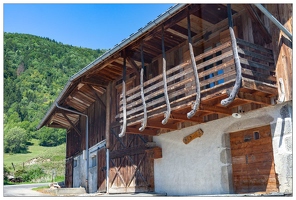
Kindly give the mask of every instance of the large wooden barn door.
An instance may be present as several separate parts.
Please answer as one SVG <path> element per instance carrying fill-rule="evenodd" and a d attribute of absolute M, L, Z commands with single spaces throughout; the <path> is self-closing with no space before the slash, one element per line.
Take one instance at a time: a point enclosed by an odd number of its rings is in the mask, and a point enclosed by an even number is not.
<path fill-rule="evenodd" d="M 119 128 L 115 128 L 116 130 L 112 129 L 111 133 L 110 142 L 111 145 L 110 150 L 110 158 L 109 185 L 109 193 L 118 193 L 141 192 L 147 192 L 154 191 L 154 176 L 153 165 L 154 167 L 153 153 L 147 149 L 146 143 L 149 142 L 149 137 L 136 134 L 127 134 L 121 138 L 118 136 Z"/>
<path fill-rule="evenodd" d="M 275 172 L 273 152 L 272 147 L 272 143 L 270 125 L 265 126 L 242 131 L 230 133 L 231 154 L 232 158 L 233 179 L 234 193 L 248 193 L 261 192 L 263 193 L 278 192 L 278 183 L 277 178 Z"/>

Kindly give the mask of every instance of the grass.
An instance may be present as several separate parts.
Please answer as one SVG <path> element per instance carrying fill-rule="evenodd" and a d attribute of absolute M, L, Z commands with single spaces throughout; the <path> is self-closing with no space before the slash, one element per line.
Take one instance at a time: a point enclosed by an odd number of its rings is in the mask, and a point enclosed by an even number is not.
<path fill-rule="evenodd" d="M 46 185 L 47 186 L 42 186 L 34 188 L 32 188 L 32 190 L 39 191 L 44 189 L 48 189 L 50 187 Z"/>
<path fill-rule="evenodd" d="M 4 154 L 4 161 L 3 163 L 13 174 L 14 170 L 12 164 L 13 163 L 15 170 L 19 170 L 24 168 L 25 170 L 38 165 L 43 169 L 46 174 L 47 175 L 33 182 L 51 182 L 53 178 L 53 172 L 54 174 L 54 181 L 59 182 L 64 180 L 65 168 L 65 161 L 66 145 L 64 144 L 54 147 L 45 147 L 39 146 L 39 141 L 36 139 L 32 139 L 30 142 L 31 144 L 28 149 L 28 153 L 12 154 Z"/>
<path fill-rule="evenodd" d="M 26 162 L 31 159 L 39 157 L 50 158 L 54 158 L 52 157 L 59 158 L 56 160 L 60 160 L 65 158 L 65 144 L 60 145 L 56 147 L 43 147 L 38 145 L 39 141 L 36 139 L 32 139 L 30 142 L 33 144 L 28 147 L 28 153 L 9 154 L 7 153 L 4 154 L 4 164 L 8 166 L 9 164 L 11 167 L 11 163 L 14 163 L 14 165 L 19 165 L 23 163 L 24 162 Z"/>

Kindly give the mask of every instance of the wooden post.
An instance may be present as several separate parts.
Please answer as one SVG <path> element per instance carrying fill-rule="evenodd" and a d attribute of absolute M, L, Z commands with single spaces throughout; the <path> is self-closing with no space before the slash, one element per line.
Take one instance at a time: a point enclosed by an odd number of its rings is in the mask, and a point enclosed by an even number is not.
<path fill-rule="evenodd" d="M 107 85 L 106 96 L 106 129 L 105 133 L 106 143 L 106 148 L 109 149 L 110 147 L 110 123 L 111 125 L 110 121 L 111 107 L 111 86 L 112 82 L 109 82 L 108 87 Z"/>
<path fill-rule="evenodd" d="M 195 59 L 192 45 L 191 32 L 190 15 L 189 10 L 188 8 L 187 16 L 188 34 L 188 41 L 190 53 L 191 62 L 194 75 L 195 79 L 196 91 L 196 99 L 194 103 L 193 107 L 191 111 L 187 113 L 187 118 L 189 119 L 194 116 L 196 112 L 199 107 L 200 101 L 200 86 L 198 74 L 197 70 L 196 63 Z"/>
<path fill-rule="evenodd" d="M 11 165 L 12 164 L 14 170 L 15 172 L 15 167 L 12 161 Z"/>
<path fill-rule="evenodd" d="M 110 101 L 114 101 L 116 99 L 112 99 L 111 94 L 111 90 L 116 88 L 112 87 L 112 82 L 109 82 L 109 83 L 106 90 L 106 130 L 105 134 L 106 140 L 106 192 L 108 195 L 109 191 L 109 158 L 110 140 L 110 136 L 111 112 L 111 105 L 114 105 L 110 103 L 112 102 Z"/>
<path fill-rule="evenodd" d="M 164 93 L 166 102 L 167 110 L 164 114 L 164 118 L 165 117 L 162 121 L 162 124 L 165 125 L 167 123 L 170 116 L 171 110 L 168 94 L 167 86 L 166 73 L 166 62 L 165 53 L 164 36 L 164 26 L 162 26 L 162 52 L 163 68 L 163 77 Z"/>
<path fill-rule="evenodd" d="M 127 123 L 126 114 L 126 57 L 125 52 L 123 52 L 124 54 L 123 70 L 122 87 L 123 104 L 123 123 L 121 133 L 120 132 L 119 137 L 123 137 L 125 135 L 126 131 L 126 121 Z"/>
<path fill-rule="evenodd" d="M 242 79 L 241 66 L 238 54 L 237 45 L 235 36 L 233 28 L 232 14 L 231 9 L 231 5 L 229 4 L 227 4 L 228 17 L 229 29 L 231 38 L 233 54 L 236 70 L 236 78 L 235 83 L 233 89 L 230 94 L 228 98 L 221 100 L 221 105 L 226 106 L 227 106 L 231 103 L 232 103 L 235 98 L 241 86 Z"/>
<path fill-rule="evenodd" d="M 139 131 L 143 131 L 145 128 L 147 124 L 147 111 L 145 99 L 144 92 L 144 85 L 143 81 L 144 71 L 144 64 L 143 47 L 143 42 L 142 40 L 141 47 L 141 58 L 142 66 L 140 75 L 141 77 L 140 76 L 141 92 L 141 96 L 144 112 L 144 116 L 140 129 L 139 127 Z"/>

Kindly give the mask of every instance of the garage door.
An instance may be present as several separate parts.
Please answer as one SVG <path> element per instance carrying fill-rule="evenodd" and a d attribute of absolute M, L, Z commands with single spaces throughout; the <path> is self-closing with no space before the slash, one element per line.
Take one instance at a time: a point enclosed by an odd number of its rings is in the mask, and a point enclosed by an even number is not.
<path fill-rule="evenodd" d="M 278 183 L 275 171 L 272 147 L 272 141 L 271 136 L 270 125 L 265 126 L 242 131 L 230 133 L 231 154 L 232 158 L 233 179 L 234 193 L 249 193 L 260 192 L 265 193 L 278 192 Z"/>

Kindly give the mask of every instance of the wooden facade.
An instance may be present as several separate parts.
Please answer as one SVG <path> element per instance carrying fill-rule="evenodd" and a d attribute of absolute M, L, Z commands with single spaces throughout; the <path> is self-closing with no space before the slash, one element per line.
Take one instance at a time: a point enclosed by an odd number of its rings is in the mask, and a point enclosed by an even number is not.
<path fill-rule="evenodd" d="M 111 51 L 84 68 L 79 73 L 72 77 L 56 101 L 58 105 L 71 111 L 66 111 L 53 105 L 39 126 L 44 126 L 67 129 L 66 176 L 66 187 L 72 187 L 73 181 L 72 173 L 73 157 L 81 153 L 86 147 L 86 130 L 88 126 L 88 146 L 90 147 L 106 139 L 106 148 L 110 150 L 109 168 L 109 181 L 106 186 L 106 150 L 97 153 L 97 169 L 98 191 L 105 192 L 108 187 L 110 192 L 121 192 L 154 191 L 154 175 L 153 170 L 154 160 L 162 157 L 160 148 L 153 143 L 153 137 L 162 134 L 229 116 L 235 113 L 244 113 L 276 104 L 280 94 L 284 96 L 284 101 L 292 100 L 292 42 L 283 34 L 253 5 L 235 4 L 231 6 L 231 11 L 237 51 L 241 67 L 241 83 L 233 101 L 227 106 L 221 104 L 222 100 L 228 98 L 233 90 L 238 75 L 234 58 L 233 41 L 230 36 L 229 17 L 226 4 L 187 4 L 181 6 L 170 15 L 158 17 L 162 20 L 147 30 L 143 28 L 138 31 L 137 36 L 124 40 Z M 265 6 L 288 30 L 292 32 L 291 17 L 291 5 L 284 5 L 270 4 Z M 192 117 L 187 117 L 187 113 L 191 111 L 196 103 L 198 90 L 200 91 L 199 104 L 196 111 Z M 284 92 L 279 89 L 279 77 L 283 82 Z M 84 115 L 88 115 L 88 125 L 86 119 Z M 194 77 L 197 71 L 198 80 Z"/>

